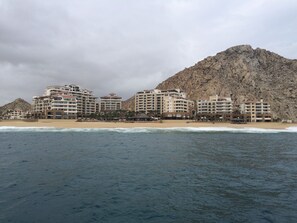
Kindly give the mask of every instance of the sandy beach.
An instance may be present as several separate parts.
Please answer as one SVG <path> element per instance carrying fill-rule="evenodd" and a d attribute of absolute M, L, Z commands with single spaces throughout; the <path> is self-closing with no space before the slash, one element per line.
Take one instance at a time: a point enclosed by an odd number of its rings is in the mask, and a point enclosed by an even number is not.
<path fill-rule="evenodd" d="M 135 128 L 139 127 L 160 128 L 187 127 L 218 127 L 241 128 L 252 128 L 275 129 L 285 129 L 289 127 L 297 126 L 297 123 L 278 123 L 274 122 L 270 123 L 258 123 L 236 124 L 226 123 L 214 122 L 216 123 L 208 122 L 196 122 L 189 120 L 167 120 L 152 122 L 106 122 L 98 121 L 90 122 L 92 121 L 84 122 L 78 122 L 75 120 L 45 120 L 39 120 L 35 122 L 31 122 L 19 120 L 0 120 L 0 126 L 29 127 L 45 127 L 68 128 Z"/>

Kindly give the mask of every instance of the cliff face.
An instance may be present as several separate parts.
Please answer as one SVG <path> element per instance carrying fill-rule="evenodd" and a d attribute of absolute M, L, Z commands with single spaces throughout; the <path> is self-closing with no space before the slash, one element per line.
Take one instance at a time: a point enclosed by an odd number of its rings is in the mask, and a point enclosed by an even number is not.
<path fill-rule="evenodd" d="M 16 100 L 1 107 L 0 108 L 0 115 L 7 113 L 7 111 L 14 110 L 18 110 L 27 111 L 31 109 L 31 104 L 30 104 L 24 100 L 20 98 L 16 99 Z"/>
<path fill-rule="evenodd" d="M 128 99 L 125 101 L 123 101 L 122 105 L 122 109 L 127 110 L 133 111 L 135 108 L 135 98 L 133 95 L 132 97 Z"/>
<path fill-rule="evenodd" d="M 208 57 L 189 68 L 187 68 L 171 77 L 159 84 L 156 88 L 163 89 L 179 88 L 185 91 L 190 99 L 194 100 L 201 99 L 206 99 L 211 95 L 229 96 L 232 95 L 232 99 L 237 103 L 250 100 L 258 100 L 262 98 L 270 103 L 273 116 L 276 118 L 297 120 L 297 60 L 292 60 L 284 58 L 274 53 L 259 48 L 255 49 L 248 45 L 243 45 L 230 48 L 212 57 Z"/>

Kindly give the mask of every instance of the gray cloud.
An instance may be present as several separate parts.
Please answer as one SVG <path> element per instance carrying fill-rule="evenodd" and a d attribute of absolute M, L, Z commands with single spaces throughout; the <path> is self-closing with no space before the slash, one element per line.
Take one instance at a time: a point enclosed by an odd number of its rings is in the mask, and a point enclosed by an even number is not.
<path fill-rule="evenodd" d="M 204 58 L 237 44 L 250 44 L 254 47 L 259 47 L 268 49 L 289 58 L 297 58 L 296 19 L 297 2 L 286 0 L 281 1 L 271 0 L 260 0 L 238 1 L 232 0 L 220 1 L 210 0 L 206 1 L 192 0 L 153 0 L 149 1 L 141 0 L 91 0 L 87 1 L 71 0 L 55 0 L 49 1 L 27 0 L 0 0 L 0 105 L 11 101 L 18 97 L 22 97 L 31 102 L 32 95 L 41 95 L 46 85 L 75 83 L 94 91 L 95 95 L 101 96 L 113 91 L 127 98 L 139 90 L 153 88 L 160 82 L 184 68 L 189 66 Z"/>

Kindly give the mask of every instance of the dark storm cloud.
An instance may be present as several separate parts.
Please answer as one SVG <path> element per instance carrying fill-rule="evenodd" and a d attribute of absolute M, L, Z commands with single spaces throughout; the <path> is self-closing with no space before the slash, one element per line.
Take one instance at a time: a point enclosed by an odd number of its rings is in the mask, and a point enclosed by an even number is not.
<path fill-rule="evenodd" d="M 33 95 L 41 95 L 46 85 L 75 83 L 92 90 L 98 97 L 114 91 L 126 99 L 139 90 L 153 88 L 160 82 L 182 69 L 195 63 L 203 58 L 237 44 L 250 44 L 255 47 L 267 48 L 289 58 L 297 58 L 296 29 L 297 25 L 296 16 L 297 3 L 288 0 L 282 1 L 255 0 L 243 1 L 231 0 L 227 1 L 171 0 L 166 1 L 160 0 L 145 1 L 141 0 L 98 0 L 83 1 L 73 0 L 55 0 L 49 1 L 27 0 L 0 0 L 0 105 L 9 102 L 18 97 L 22 97 L 30 101 Z"/>

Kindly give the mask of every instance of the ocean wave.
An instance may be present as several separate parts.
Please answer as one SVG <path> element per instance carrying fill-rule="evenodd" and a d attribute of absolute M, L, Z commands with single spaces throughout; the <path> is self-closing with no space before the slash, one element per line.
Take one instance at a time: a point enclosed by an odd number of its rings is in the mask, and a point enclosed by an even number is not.
<path fill-rule="evenodd" d="M 239 133 L 297 133 L 297 127 L 289 127 L 285 129 L 274 129 L 252 128 L 240 128 L 218 127 L 183 127 L 161 128 L 138 127 L 132 128 L 66 128 L 44 127 L 20 127 L 4 126 L 0 126 L 0 132 L 105 132 L 128 133 L 159 133 L 178 132 L 191 133 L 216 132 Z"/>

